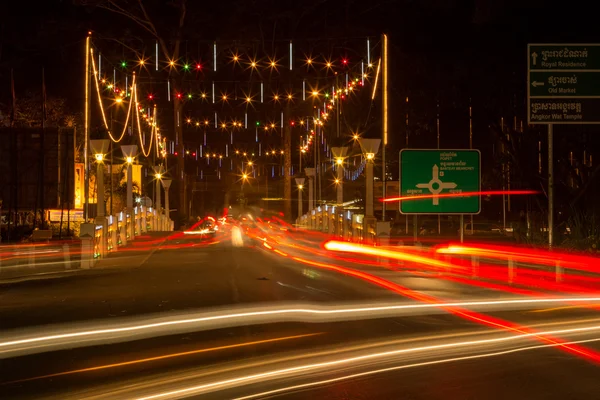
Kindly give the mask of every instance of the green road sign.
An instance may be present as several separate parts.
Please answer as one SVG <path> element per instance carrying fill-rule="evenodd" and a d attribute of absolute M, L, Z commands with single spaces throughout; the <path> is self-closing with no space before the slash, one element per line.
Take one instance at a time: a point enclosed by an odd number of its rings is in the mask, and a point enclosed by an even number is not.
<path fill-rule="evenodd" d="M 531 44 L 528 46 L 529 66 L 529 70 L 600 70 L 600 44 Z"/>
<path fill-rule="evenodd" d="M 454 194 L 479 192 L 481 188 L 480 152 L 476 150 L 447 150 L 405 149 L 400 152 L 400 197 L 428 196 L 422 199 L 400 201 L 400 212 L 404 214 L 478 214 L 481 208 L 480 196 L 466 196 L 446 197 L 450 194 Z"/>
<path fill-rule="evenodd" d="M 528 49 L 528 123 L 533 124 L 595 124 L 600 123 L 600 44 L 529 44 Z"/>
<path fill-rule="evenodd" d="M 530 97 L 541 97 L 545 96 L 556 97 L 569 97 L 600 96 L 600 73 L 594 72 L 577 72 L 531 71 L 529 75 L 530 77 Z"/>

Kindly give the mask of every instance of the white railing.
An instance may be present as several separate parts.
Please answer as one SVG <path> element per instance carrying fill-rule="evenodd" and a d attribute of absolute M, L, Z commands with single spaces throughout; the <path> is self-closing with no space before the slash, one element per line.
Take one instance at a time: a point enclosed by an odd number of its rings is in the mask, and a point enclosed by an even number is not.
<path fill-rule="evenodd" d="M 83 224 L 80 238 L 82 242 L 82 265 L 86 265 L 89 268 L 97 260 L 106 256 L 108 252 L 117 251 L 121 247 L 126 246 L 128 241 L 133 240 L 138 236 L 149 231 L 174 231 L 174 222 L 164 214 L 163 210 L 157 210 L 151 207 L 138 206 L 134 208 L 132 213 L 128 213 L 123 211 L 115 215 L 108 216 L 103 219 L 96 219 L 95 223 Z M 84 225 L 89 225 L 88 229 L 83 228 Z"/>

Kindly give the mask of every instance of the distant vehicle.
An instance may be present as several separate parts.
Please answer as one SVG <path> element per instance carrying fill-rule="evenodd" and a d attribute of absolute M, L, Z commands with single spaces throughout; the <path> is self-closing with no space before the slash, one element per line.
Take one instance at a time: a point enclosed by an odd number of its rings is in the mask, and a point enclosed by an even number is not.
<path fill-rule="evenodd" d="M 507 234 L 502 227 L 496 224 L 491 223 L 479 222 L 475 222 L 471 228 L 471 223 L 464 224 L 464 235 L 481 236 L 503 236 Z"/>

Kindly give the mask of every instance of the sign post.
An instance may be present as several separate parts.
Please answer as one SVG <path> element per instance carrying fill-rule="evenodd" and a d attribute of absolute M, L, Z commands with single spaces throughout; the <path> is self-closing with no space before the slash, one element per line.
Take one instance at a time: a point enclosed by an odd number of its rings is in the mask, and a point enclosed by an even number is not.
<path fill-rule="evenodd" d="M 528 44 L 528 79 L 527 83 L 528 119 L 528 124 L 543 124 L 548 125 L 548 239 L 549 249 L 553 246 L 554 203 L 553 144 L 553 124 L 600 124 L 600 44 Z"/>
<path fill-rule="evenodd" d="M 479 150 L 445 150 L 405 149 L 400 152 L 400 198 L 423 196 L 423 199 L 400 201 L 399 209 L 402 214 L 423 215 L 461 215 L 461 242 L 465 214 L 469 215 L 478 214 L 481 210 L 480 194 L 473 194 L 481 191 L 481 159 Z M 470 193 L 462 197 L 460 193 Z M 417 229 L 416 225 L 413 229 Z"/>

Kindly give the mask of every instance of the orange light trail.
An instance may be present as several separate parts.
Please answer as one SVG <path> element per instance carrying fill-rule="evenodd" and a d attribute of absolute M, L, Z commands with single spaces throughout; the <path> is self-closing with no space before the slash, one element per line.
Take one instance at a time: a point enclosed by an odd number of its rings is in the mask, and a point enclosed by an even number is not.
<path fill-rule="evenodd" d="M 600 354 L 591 349 L 576 345 L 569 345 L 560 339 L 537 334 L 534 330 L 497 318 L 474 312 L 464 308 L 443 306 L 441 301 L 435 297 L 423 294 L 371 274 L 349 268 L 336 265 L 307 260 L 299 257 L 291 257 L 296 261 L 302 263 L 340 272 L 347 275 L 356 277 L 381 287 L 383 287 L 409 298 L 432 304 L 437 304 L 443 309 L 462 318 L 489 326 L 513 332 L 522 335 L 526 334 L 532 336 L 545 343 L 549 343 L 555 345 L 569 353 L 581 356 L 596 363 L 600 363 Z M 343 244 L 349 244 L 344 242 L 339 242 Z M 363 246 L 357 246 L 363 248 Z"/>
<path fill-rule="evenodd" d="M 487 191 L 467 192 L 457 193 L 429 194 L 413 196 L 407 196 L 387 198 L 382 198 L 378 201 L 385 202 L 413 201 L 416 200 L 438 198 L 466 197 L 481 196 L 504 195 L 527 195 L 538 194 L 538 191 L 528 190 L 516 190 L 512 191 Z"/>
<path fill-rule="evenodd" d="M 62 376 L 95 371 L 126 366 L 155 361 L 211 352 L 264 344 L 321 335 L 326 332 L 324 332 L 305 334 L 274 338 L 235 344 L 215 347 L 176 353 L 122 362 L 68 371 L 61 372 L 47 375 L 0 383 L 3 385 Z"/>

